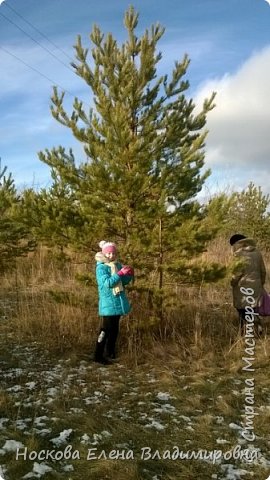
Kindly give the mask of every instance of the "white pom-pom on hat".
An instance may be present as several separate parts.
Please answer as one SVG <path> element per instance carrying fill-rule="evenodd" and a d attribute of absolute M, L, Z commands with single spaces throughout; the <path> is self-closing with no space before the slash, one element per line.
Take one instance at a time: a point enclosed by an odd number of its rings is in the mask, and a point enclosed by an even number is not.
<path fill-rule="evenodd" d="M 107 242 L 104 240 L 103 240 L 99 242 L 99 246 L 102 250 L 103 247 Z"/>

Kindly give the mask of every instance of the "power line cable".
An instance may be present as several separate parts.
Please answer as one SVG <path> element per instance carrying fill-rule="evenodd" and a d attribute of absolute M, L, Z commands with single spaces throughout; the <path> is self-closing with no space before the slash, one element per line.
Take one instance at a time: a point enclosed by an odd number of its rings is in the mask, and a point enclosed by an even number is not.
<path fill-rule="evenodd" d="M 7 54 L 14 58 L 21 63 L 30 69 L 44 78 L 52 84 L 56 86 L 69 95 L 75 98 L 75 95 L 70 92 L 65 88 L 41 72 L 36 68 L 32 66 L 20 58 L 16 55 L 0 45 L 0 48 Z M 40 46 L 67 68 L 73 73 L 75 72 L 48 49 L 41 44 L 33 37 L 26 32 L 19 26 L 17 24 L 7 17 L 0 11 L 0 15 L 10 22 L 10 23 L 14 25 L 32 40 Z M 30 25 L 39 33 L 45 38 L 54 46 L 70 59 L 74 60 L 70 57 L 62 50 L 55 44 L 52 42 L 40 31 L 13 8 L 4 1 L 4 5 L 8 6 L 12 10 L 27 23 Z M 86 101 L 82 102 L 90 108 L 90 106 Z M 78 96 L 78 100 L 80 100 Z"/>
<path fill-rule="evenodd" d="M 27 32 L 14 22 L 1 12 L 0 11 L 0 15 L 17 28 L 21 31 L 33 41 L 37 44 L 64 66 L 73 73 L 74 73 L 72 69 L 60 59 L 46 47 L 39 42 L 31 35 L 27 33 Z"/>
<path fill-rule="evenodd" d="M 59 84 L 44 74 L 34 67 L 30 65 L 26 62 L 5 48 L 1 46 L 0 45 L 0 49 L 4 51 L 4 52 L 17 60 L 21 63 L 23 64 L 46 79 L 47 80 L 52 84 L 60 88 L 66 93 L 75 98 L 75 95 L 70 92 Z M 84 102 L 84 103 L 88 104 L 85 102 Z"/>
<path fill-rule="evenodd" d="M 28 20 L 21 14 L 10 5 L 10 1 L 9 3 L 4 2 L 4 5 L 12 11 L 20 18 L 26 23 L 30 26 L 45 39 L 53 46 L 69 59 L 71 61 L 75 60 L 70 56 L 63 50 L 51 40 L 40 30 Z"/>

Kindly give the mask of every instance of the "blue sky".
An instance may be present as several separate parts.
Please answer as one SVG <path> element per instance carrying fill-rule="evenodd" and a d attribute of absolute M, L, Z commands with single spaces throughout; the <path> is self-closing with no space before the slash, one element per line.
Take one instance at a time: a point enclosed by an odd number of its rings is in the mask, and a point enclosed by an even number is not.
<path fill-rule="evenodd" d="M 270 5 L 264 0 L 156 0 L 137 0 L 132 3 L 140 13 L 138 35 L 153 23 L 160 22 L 167 30 L 158 44 L 163 56 L 159 66 L 159 74 L 171 71 L 175 60 L 181 60 L 186 52 L 192 61 L 186 78 L 190 81 L 189 93 L 198 104 L 213 91 L 217 92 L 216 107 L 208 116 L 209 133 L 206 145 L 206 166 L 212 168 L 212 174 L 206 185 L 205 192 L 211 194 L 215 191 L 242 189 L 252 180 L 270 194 L 270 110 L 268 106 L 270 87 Z M 1 67 L 0 84 L 0 155 L 3 163 L 12 173 L 18 187 L 28 186 L 45 187 L 50 183 L 50 169 L 38 159 L 37 152 L 58 145 L 73 148 L 78 162 L 84 158 L 82 149 L 69 132 L 52 118 L 50 111 L 50 97 L 53 84 L 57 84 L 67 91 L 66 106 L 71 109 L 73 96 L 77 96 L 87 103 L 91 103 L 90 91 L 69 67 L 77 34 L 81 34 L 85 46 L 90 46 L 88 36 L 94 23 L 98 24 L 104 32 L 111 32 L 119 42 L 124 40 L 123 14 L 130 3 L 123 0 L 98 0 L 47 0 L 43 2 L 34 0 L 0 0 L 0 63 Z M 50 43 L 25 21 L 30 23 L 52 41 L 54 45 Z M 48 53 L 47 48 L 58 60 Z"/>

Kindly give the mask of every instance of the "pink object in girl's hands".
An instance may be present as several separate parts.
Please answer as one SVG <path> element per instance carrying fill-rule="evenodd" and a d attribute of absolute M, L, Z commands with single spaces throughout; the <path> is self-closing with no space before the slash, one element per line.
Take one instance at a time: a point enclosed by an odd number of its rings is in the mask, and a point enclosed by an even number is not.
<path fill-rule="evenodd" d="M 120 270 L 116 273 L 120 276 L 129 275 L 131 275 L 131 269 L 130 267 L 125 265 L 125 266 L 122 267 L 121 270 Z"/>

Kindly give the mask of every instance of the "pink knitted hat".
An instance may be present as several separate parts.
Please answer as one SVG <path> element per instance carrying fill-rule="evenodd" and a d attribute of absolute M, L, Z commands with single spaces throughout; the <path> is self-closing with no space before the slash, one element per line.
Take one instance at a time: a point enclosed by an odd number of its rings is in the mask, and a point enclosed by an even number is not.
<path fill-rule="evenodd" d="M 116 253 L 116 245 L 112 242 L 101 241 L 99 244 L 99 246 L 101 249 L 103 254 L 106 255 L 108 253 L 112 252 Z"/>

